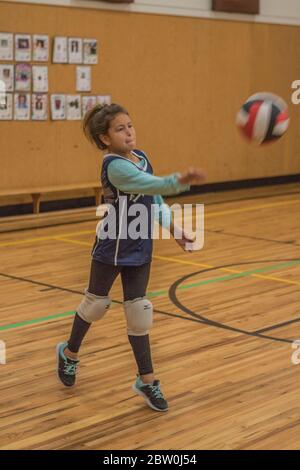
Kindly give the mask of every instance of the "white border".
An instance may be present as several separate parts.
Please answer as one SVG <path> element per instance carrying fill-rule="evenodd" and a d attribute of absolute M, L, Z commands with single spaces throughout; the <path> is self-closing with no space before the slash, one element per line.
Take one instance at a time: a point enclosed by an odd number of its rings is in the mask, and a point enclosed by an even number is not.
<path fill-rule="evenodd" d="M 167 5 L 151 4 L 148 3 L 149 0 L 139 0 L 144 3 L 120 4 L 110 4 L 96 0 L 4 0 L 4 2 L 48 5 L 55 6 L 62 6 L 76 8 L 83 8 L 105 10 L 126 12 L 143 13 L 166 15 L 183 16 L 189 17 L 206 18 L 216 20 L 238 21 L 242 22 L 261 23 L 279 24 L 286 25 L 300 25 L 300 13 L 298 17 L 288 16 L 254 15 L 214 12 L 207 9 L 204 5 L 199 3 L 199 7 L 195 7 L 195 0 L 190 0 L 190 5 L 187 0 L 183 0 L 191 6 L 178 6 L 175 0 Z"/>

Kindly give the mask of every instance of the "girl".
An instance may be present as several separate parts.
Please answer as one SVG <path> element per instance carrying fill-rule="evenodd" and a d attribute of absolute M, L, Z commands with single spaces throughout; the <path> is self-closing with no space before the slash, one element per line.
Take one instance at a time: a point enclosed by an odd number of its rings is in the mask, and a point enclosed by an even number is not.
<path fill-rule="evenodd" d="M 152 248 L 151 204 L 163 205 L 161 194 L 167 195 L 189 190 L 191 184 L 199 184 L 205 180 L 205 174 L 200 170 L 191 169 L 183 174 L 175 173 L 165 177 L 155 177 L 149 160 L 145 153 L 136 149 L 136 134 L 127 110 L 116 104 L 95 106 L 85 115 L 83 126 L 86 137 L 105 153 L 102 166 L 101 179 L 105 204 L 110 204 L 108 214 L 115 212 L 115 236 L 103 237 L 103 221 L 92 251 L 92 258 L 89 284 L 84 297 L 76 312 L 69 341 L 57 344 L 57 367 L 58 377 L 65 386 L 72 386 L 75 382 L 79 348 L 92 322 L 102 319 L 110 305 L 109 292 L 116 278 L 120 273 L 122 282 L 128 338 L 134 354 L 138 370 L 137 378 L 133 388 L 135 392 L 143 397 L 151 408 L 157 411 L 167 411 L 168 405 L 162 393 L 159 380 L 155 378 L 152 364 L 149 337 L 149 330 L 152 325 L 152 304 L 145 296 L 150 273 Z M 147 237 L 123 237 L 125 224 L 131 221 L 130 208 L 137 203 L 148 211 Z M 184 232 L 182 238 L 175 241 L 183 248 L 186 242 L 192 241 Z M 168 211 L 159 220 L 162 225 L 170 215 Z M 172 234 L 175 227 L 171 224 Z"/>

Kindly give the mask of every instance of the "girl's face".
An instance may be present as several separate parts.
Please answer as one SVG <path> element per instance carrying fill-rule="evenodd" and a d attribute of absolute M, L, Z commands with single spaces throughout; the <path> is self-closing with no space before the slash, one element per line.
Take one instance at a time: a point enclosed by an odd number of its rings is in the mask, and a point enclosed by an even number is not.
<path fill-rule="evenodd" d="M 129 116 L 123 113 L 120 113 L 110 122 L 110 126 L 106 135 L 100 135 L 101 140 L 108 148 L 111 152 L 119 154 L 126 157 L 132 150 L 136 148 L 136 133 Z"/>

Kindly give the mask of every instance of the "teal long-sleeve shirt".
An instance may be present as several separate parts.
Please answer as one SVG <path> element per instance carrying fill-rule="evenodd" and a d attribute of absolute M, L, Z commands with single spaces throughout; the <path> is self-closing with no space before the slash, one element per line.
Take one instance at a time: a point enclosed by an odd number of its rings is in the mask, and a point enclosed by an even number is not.
<path fill-rule="evenodd" d="M 140 162 L 136 164 L 129 160 L 125 159 L 115 159 L 108 164 L 107 174 L 110 181 L 115 187 L 125 193 L 150 195 L 154 195 L 154 204 L 159 205 L 159 211 L 155 211 L 155 217 L 163 227 L 169 227 L 172 220 L 172 214 L 170 209 L 164 202 L 162 195 L 170 195 L 179 193 L 190 189 L 190 185 L 183 185 L 178 182 L 178 174 L 176 173 L 163 177 L 158 177 L 142 171 L 147 163 L 145 158 L 139 157 L 141 158 Z"/>

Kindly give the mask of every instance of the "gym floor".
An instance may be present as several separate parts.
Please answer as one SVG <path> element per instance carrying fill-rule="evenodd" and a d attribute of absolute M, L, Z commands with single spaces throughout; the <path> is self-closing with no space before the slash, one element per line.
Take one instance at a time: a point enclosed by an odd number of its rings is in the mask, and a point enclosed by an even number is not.
<path fill-rule="evenodd" d="M 170 406 L 168 413 L 153 412 L 131 389 L 136 373 L 134 359 L 127 339 L 120 280 L 116 282 L 111 292 L 113 304 L 105 318 L 92 327 L 82 346 L 80 369 L 75 388 L 65 389 L 55 378 L 55 345 L 68 337 L 74 313 L 88 281 L 91 249 L 94 241 L 96 221 L 93 208 L 87 221 L 87 211 L 73 223 L 57 214 L 57 226 L 7 230 L 7 222 L 0 223 L 1 275 L 0 338 L 6 344 L 6 364 L 0 365 L 2 408 L 0 426 L 0 449 L 299 449 L 300 411 L 298 386 L 300 366 L 291 362 L 297 355 L 292 342 L 300 338 L 300 225 L 299 220 L 300 184 L 292 184 L 176 198 L 177 203 L 205 203 L 205 250 L 184 254 L 173 240 L 156 240 L 148 295 L 154 305 L 155 322 L 151 335 L 155 370 Z"/>

